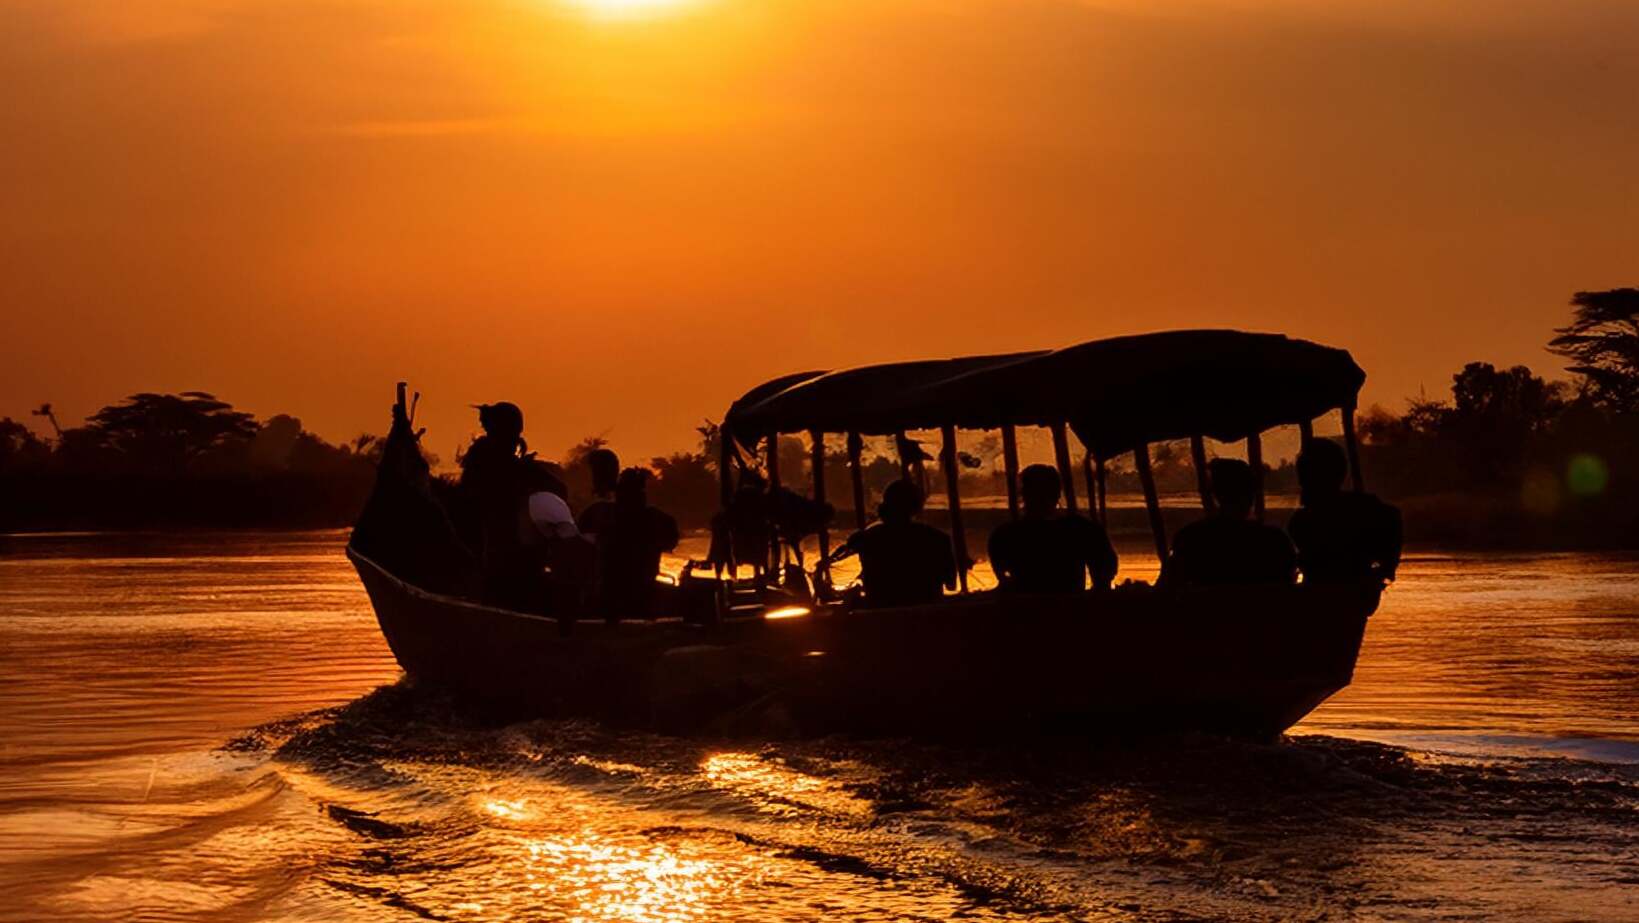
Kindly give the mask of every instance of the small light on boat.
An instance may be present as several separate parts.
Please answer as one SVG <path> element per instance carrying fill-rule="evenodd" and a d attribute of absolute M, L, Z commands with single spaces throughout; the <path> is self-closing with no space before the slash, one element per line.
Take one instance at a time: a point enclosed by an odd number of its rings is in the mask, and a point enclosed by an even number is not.
<path fill-rule="evenodd" d="M 828 652 L 821 650 L 813 650 L 805 652 L 804 657 L 819 657 L 823 656 Z"/>
<path fill-rule="evenodd" d="M 787 606 L 768 611 L 763 618 L 770 620 L 775 620 L 795 618 L 805 616 L 811 613 L 810 608 L 799 606 Z"/>
<path fill-rule="evenodd" d="M 661 573 L 656 576 L 656 582 L 660 584 L 674 586 L 679 585 L 679 581 L 676 576 L 666 573 Z"/>

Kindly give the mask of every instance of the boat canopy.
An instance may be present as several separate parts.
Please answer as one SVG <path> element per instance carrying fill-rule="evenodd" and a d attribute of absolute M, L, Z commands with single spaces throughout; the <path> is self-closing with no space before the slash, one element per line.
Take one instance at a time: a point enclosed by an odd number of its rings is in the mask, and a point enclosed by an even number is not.
<path fill-rule="evenodd" d="M 1203 435 L 1230 443 L 1275 426 L 1302 423 L 1341 408 L 1353 408 L 1366 375 L 1346 351 L 1279 335 L 1223 330 L 1184 330 L 1097 340 L 1055 350 L 874 365 L 844 370 L 787 375 L 751 390 L 731 407 L 724 421 L 737 441 L 748 447 L 771 434 L 813 431 L 882 435 L 947 426 L 970 429 L 1066 423 L 1098 458 L 1108 458 L 1148 443 Z"/>

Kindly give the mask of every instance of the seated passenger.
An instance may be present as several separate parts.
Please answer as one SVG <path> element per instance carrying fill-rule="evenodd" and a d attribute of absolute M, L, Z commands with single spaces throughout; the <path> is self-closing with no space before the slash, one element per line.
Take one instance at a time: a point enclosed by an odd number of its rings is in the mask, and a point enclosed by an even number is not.
<path fill-rule="evenodd" d="M 612 622 L 624 618 L 648 618 L 652 610 L 656 583 L 662 554 L 675 548 L 680 538 L 674 517 L 648 505 L 646 490 L 649 471 L 630 467 L 622 472 L 617 482 L 613 513 L 596 536 L 598 605 L 605 618 Z"/>
<path fill-rule="evenodd" d="M 578 618 L 588 600 L 595 566 L 595 546 L 579 533 L 567 501 L 536 482 L 527 498 L 523 523 L 524 545 L 532 551 L 536 579 L 540 580 L 536 603 L 530 610 L 564 619 Z M 550 573 L 540 577 L 543 566 Z"/>
<path fill-rule="evenodd" d="M 1174 588 L 1238 584 L 1293 583 L 1296 573 L 1296 559 L 1291 543 L 1281 530 L 1250 519 L 1256 487 L 1252 469 L 1246 462 L 1223 458 L 1212 460 L 1208 469 L 1217 509 L 1213 515 L 1184 527 L 1174 538 L 1173 548 L 1161 572 L 1159 585 Z"/>
<path fill-rule="evenodd" d="M 867 605 L 874 607 L 914 605 L 939 601 L 945 589 L 955 589 L 957 572 L 950 538 L 943 531 L 915 520 L 925 502 L 921 491 L 912 481 L 901 479 L 887 485 L 879 510 L 879 522 L 855 533 L 832 555 L 833 561 L 857 552 L 861 560 L 861 575 Z"/>
<path fill-rule="evenodd" d="M 593 538 L 606 527 L 615 511 L 615 495 L 620 472 L 618 456 L 610 449 L 599 447 L 586 455 L 586 463 L 590 470 L 593 497 L 593 501 L 582 510 L 577 520 L 578 529 L 582 534 Z"/>
<path fill-rule="evenodd" d="M 1348 466 L 1344 450 L 1332 441 L 1313 439 L 1297 460 L 1297 471 L 1302 491 L 1301 507 L 1291 517 L 1287 528 L 1297 549 L 1299 567 L 1306 582 L 1358 582 L 1393 581 L 1401 555 L 1402 527 L 1399 510 L 1368 493 L 1342 490 Z"/>
<path fill-rule="evenodd" d="M 1119 562 L 1103 527 L 1089 518 L 1058 510 L 1062 490 L 1058 470 L 1048 465 L 1030 465 L 1019 475 L 1024 509 L 1022 519 L 1002 524 L 992 532 L 988 545 L 991 565 L 1003 590 L 1031 593 L 1078 593 L 1086 587 L 1089 573 L 1094 590 L 1109 589 Z"/>

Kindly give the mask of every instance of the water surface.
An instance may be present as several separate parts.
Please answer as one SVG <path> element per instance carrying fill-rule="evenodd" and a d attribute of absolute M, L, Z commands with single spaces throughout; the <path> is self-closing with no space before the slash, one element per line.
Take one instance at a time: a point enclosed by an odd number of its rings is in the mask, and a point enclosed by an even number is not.
<path fill-rule="evenodd" d="M 0 560 L 0 919 L 312 920 L 569 919 L 622 921 L 884 919 L 1639 919 L 1639 558 L 1613 555 L 1413 555 L 1371 623 L 1354 685 L 1312 715 L 1279 747 L 1191 739 L 1091 746 L 1052 740 L 1026 750 L 834 739 L 763 746 L 624 733 L 564 720 L 488 726 L 437 697 L 402 686 L 334 532 L 273 535 L 12 537 Z M 1129 554 L 1128 573 L 1153 575 L 1154 561 Z"/>

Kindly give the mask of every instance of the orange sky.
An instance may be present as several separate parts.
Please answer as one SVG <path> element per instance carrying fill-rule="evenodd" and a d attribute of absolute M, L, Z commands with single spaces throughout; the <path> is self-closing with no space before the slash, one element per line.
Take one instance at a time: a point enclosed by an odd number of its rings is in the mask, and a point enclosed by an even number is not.
<path fill-rule="evenodd" d="M 631 458 L 685 446 L 695 423 L 762 379 L 798 368 L 1055 345 L 1112 334 L 1201 324 L 1281 331 L 1349 348 L 1370 374 L 1366 399 L 1393 404 L 1422 387 L 1443 394 L 1454 369 L 1470 358 L 1558 369 L 1542 348 L 1573 290 L 1639 284 L 1639 5 L 1627 0 L 1339 0 L 1327 4 L 1284 0 L 695 0 L 653 18 L 600 17 L 563 0 L 11 0 L 0 7 L 0 415 L 20 416 L 45 399 L 72 420 L 137 389 L 207 389 L 261 415 L 287 410 L 331 439 L 384 428 L 392 381 L 405 376 L 423 391 L 430 447 L 447 458 L 473 426 L 466 403 L 509 397 L 525 406 L 532 444 L 552 455 L 585 434 L 604 432 Z"/>

